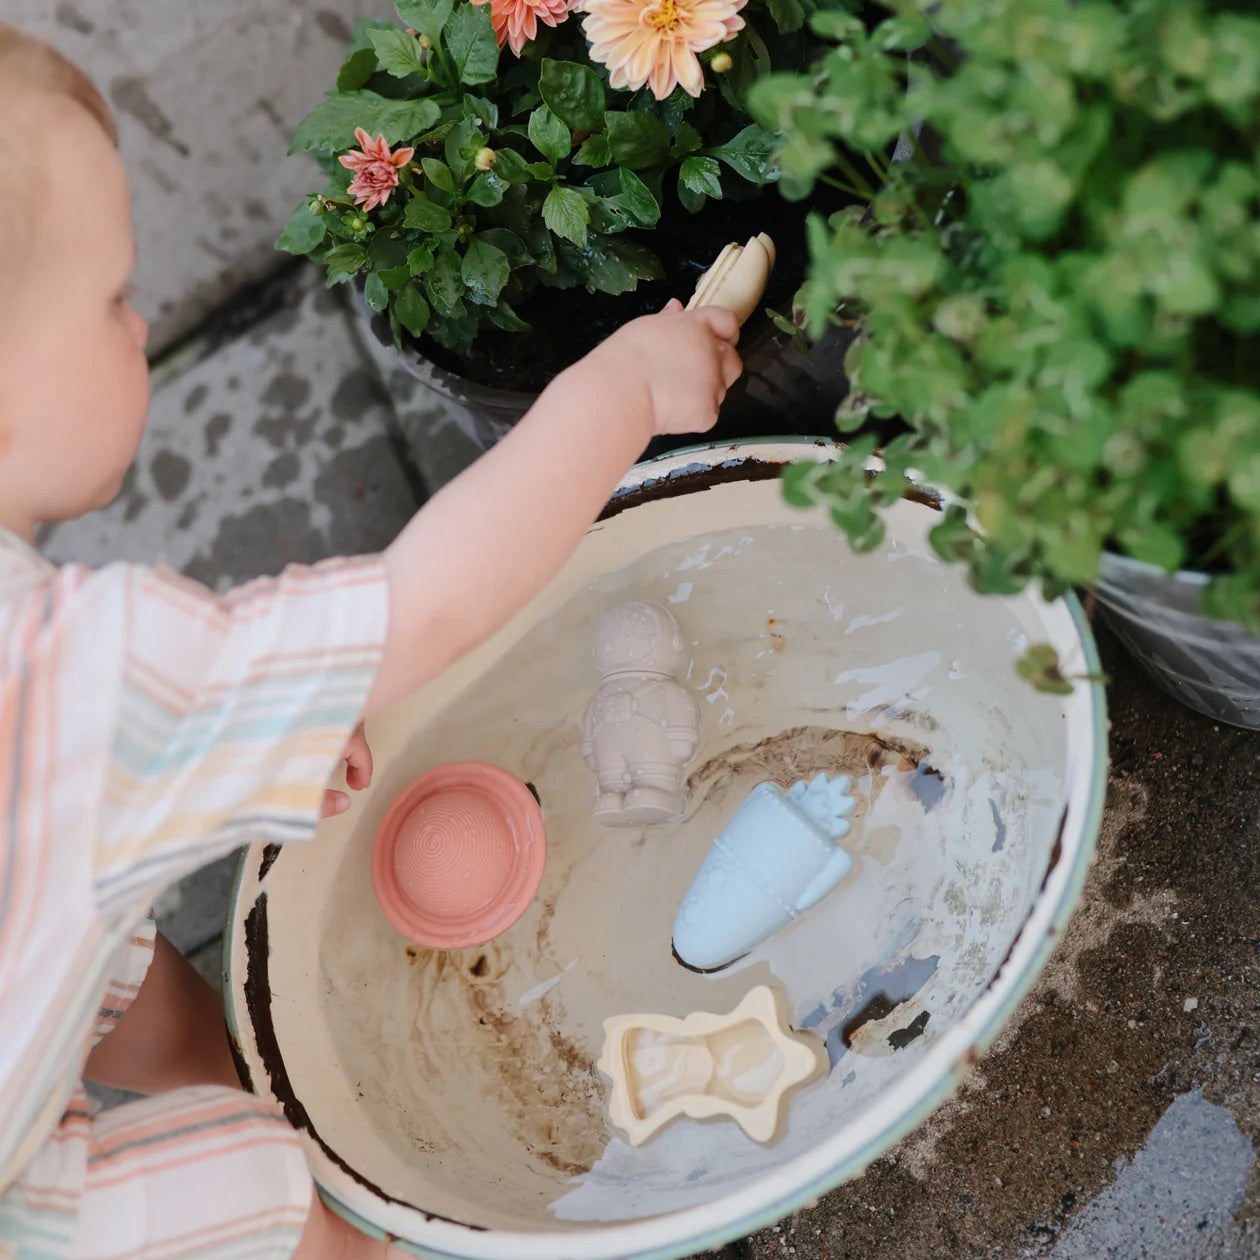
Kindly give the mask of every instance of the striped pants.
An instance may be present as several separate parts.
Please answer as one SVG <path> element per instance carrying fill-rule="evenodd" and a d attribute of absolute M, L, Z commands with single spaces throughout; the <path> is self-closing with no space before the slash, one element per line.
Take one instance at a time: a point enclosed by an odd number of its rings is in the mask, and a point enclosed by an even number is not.
<path fill-rule="evenodd" d="M 124 1104 L 93 1117 L 81 1085 L 74 1093 L 57 1128 L 0 1198 L 0 1260 L 275 1260 L 292 1255 L 305 1224 L 313 1185 L 297 1136 L 274 1106 L 242 1091 L 213 1086 L 183 1089 Z M 153 952 L 152 923 L 141 927 L 118 957 L 92 1039 L 99 1040 L 123 1014 L 138 991 Z"/>

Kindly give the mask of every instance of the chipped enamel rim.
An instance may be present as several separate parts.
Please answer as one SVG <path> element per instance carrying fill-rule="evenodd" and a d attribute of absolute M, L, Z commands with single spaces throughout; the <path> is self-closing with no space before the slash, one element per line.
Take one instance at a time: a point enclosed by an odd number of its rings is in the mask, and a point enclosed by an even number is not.
<path fill-rule="evenodd" d="M 855 1176 L 928 1117 L 954 1090 L 1006 1024 L 1041 972 L 1078 901 L 1089 868 L 1102 815 L 1107 769 L 1107 726 L 1101 668 L 1092 634 L 1078 600 L 1071 593 L 1047 607 L 1047 614 L 1075 633 L 1090 682 L 1078 683 L 1088 711 L 1073 721 L 1064 778 L 1065 809 L 1045 880 L 1019 934 L 988 988 L 917 1064 L 891 1084 L 876 1107 L 868 1107 L 833 1137 L 790 1162 L 770 1170 L 756 1183 L 702 1205 L 649 1218 L 590 1228 L 522 1231 L 475 1228 L 424 1215 L 401 1204 L 379 1200 L 370 1207 L 384 1229 L 324 1188 L 329 1183 L 344 1186 L 347 1197 L 374 1197 L 323 1150 L 308 1142 L 307 1156 L 326 1204 L 362 1231 L 427 1260 L 673 1260 L 717 1247 L 777 1222 Z M 634 466 L 611 499 L 605 517 L 656 499 L 705 490 L 724 481 L 775 478 L 785 464 L 803 460 L 830 461 L 840 444 L 815 438 L 771 439 L 695 446 Z M 267 1085 L 268 1080 L 242 999 L 245 976 L 244 913 L 258 897 L 267 865 L 261 844 L 244 853 L 229 907 L 223 981 L 228 1026 L 246 1078 Z M 934 496 L 912 491 L 912 496 L 930 502 Z"/>

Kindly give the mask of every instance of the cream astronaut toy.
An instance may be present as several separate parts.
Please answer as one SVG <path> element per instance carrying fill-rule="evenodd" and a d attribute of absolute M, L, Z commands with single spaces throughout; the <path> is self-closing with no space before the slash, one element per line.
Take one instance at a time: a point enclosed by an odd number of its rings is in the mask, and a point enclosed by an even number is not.
<path fill-rule="evenodd" d="M 677 678 L 685 660 L 685 646 L 680 625 L 669 609 L 652 601 L 635 601 L 616 606 L 602 617 L 595 635 L 594 659 L 603 680 L 584 717 L 582 755 L 597 777 L 597 793 L 592 813 L 605 826 L 631 826 L 659 823 L 679 816 L 684 809 L 683 771 L 699 747 L 700 709 L 694 696 Z"/>

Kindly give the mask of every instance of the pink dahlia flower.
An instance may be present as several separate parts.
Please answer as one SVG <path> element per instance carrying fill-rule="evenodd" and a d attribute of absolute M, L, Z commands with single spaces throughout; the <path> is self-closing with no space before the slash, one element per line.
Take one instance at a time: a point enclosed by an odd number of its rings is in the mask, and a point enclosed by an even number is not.
<path fill-rule="evenodd" d="M 490 4 L 492 25 L 500 48 L 507 44 L 515 55 L 519 56 L 525 44 L 537 36 L 539 19 L 553 28 L 563 21 L 574 7 L 572 0 L 471 0 L 475 4 Z"/>
<path fill-rule="evenodd" d="M 730 39 L 745 25 L 738 13 L 747 0 L 584 0 L 584 31 L 589 41 L 591 58 L 609 67 L 611 87 L 637 90 L 648 84 L 657 100 L 664 100 L 679 83 L 694 98 L 703 92 L 702 68 L 696 54 Z"/>
<path fill-rule="evenodd" d="M 413 159 L 414 147 L 403 147 L 391 152 L 382 133 L 374 141 L 363 128 L 356 128 L 355 137 L 362 149 L 340 156 L 339 162 L 356 174 L 347 188 L 357 204 L 369 211 L 387 202 L 393 190 L 399 184 L 399 170 Z"/>

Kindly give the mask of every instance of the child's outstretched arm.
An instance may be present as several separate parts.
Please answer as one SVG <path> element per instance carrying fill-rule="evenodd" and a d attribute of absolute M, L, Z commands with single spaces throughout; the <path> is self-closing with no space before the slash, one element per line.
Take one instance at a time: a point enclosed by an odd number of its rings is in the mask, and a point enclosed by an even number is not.
<path fill-rule="evenodd" d="M 505 623 L 560 569 L 633 461 L 657 434 L 706 430 L 714 423 L 721 400 L 742 369 L 737 351 L 738 323 L 732 311 L 715 307 L 686 312 L 673 301 L 661 313 L 634 320 L 554 380 L 511 433 L 422 508 L 385 553 L 390 601 L 388 643 L 365 710 L 369 716 L 430 679 Z"/>

